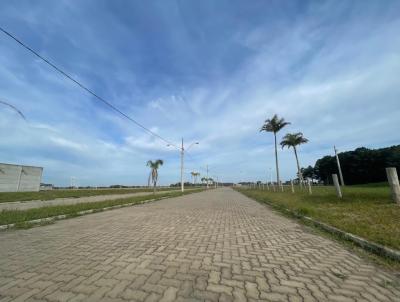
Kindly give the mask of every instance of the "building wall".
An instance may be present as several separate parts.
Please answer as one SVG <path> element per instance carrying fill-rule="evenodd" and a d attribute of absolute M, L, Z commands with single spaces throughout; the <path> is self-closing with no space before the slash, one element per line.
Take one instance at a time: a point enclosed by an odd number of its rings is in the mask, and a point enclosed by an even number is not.
<path fill-rule="evenodd" d="M 0 163 L 0 192 L 5 192 L 28 191 L 39 191 L 42 176 L 43 168 L 41 167 L 37 167 L 20 165 L 4 164 Z"/>

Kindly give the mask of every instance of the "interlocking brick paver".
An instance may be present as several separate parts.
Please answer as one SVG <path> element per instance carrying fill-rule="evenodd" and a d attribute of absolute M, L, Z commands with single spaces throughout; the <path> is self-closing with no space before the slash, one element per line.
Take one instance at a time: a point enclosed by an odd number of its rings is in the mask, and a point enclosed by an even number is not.
<path fill-rule="evenodd" d="M 0 233 L 0 301 L 109 301 L 113 302 L 134 301 L 397 301 L 400 296 L 399 279 L 392 273 L 380 269 L 355 255 L 336 242 L 316 235 L 297 223 L 274 212 L 269 208 L 245 197 L 231 189 L 223 188 L 137 206 L 115 210 L 57 222 L 56 224 L 25 230 L 14 230 Z"/>

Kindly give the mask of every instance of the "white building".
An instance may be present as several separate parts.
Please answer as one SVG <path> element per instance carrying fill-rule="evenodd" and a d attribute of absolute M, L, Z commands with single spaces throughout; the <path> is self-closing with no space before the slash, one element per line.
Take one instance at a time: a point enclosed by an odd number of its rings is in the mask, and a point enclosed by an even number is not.
<path fill-rule="evenodd" d="M 0 163 L 0 192 L 7 192 L 30 191 L 39 191 L 42 177 L 43 169 L 42 167 L 38 167 L 21 165 L 6 164 Z"/>

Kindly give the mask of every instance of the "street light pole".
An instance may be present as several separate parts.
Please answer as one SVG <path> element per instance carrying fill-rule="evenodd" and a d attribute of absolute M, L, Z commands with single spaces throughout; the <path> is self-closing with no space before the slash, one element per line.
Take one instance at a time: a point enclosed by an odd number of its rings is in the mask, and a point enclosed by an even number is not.
<path fill-rule="evenodd" d="M 184 172 L 184 152 L 183 139 L 182 137 L 181 152 L 181 190 L 182 194 L 184 191 L 184 174 L 183 176 Z"/>
<path fill-rule="evenodd" d="M 184 192 L 184 154 L 185 150 L 183 142 L 183 138 L 182 137 L 182 141 L 180 149 L 181 161 L 181 192 Z M 196 143 L 192 143 L 186 150 L 189 150 L 193 145 L 198 144 L 200 143 L 198 142 L 194 142 Z M 166 145 L 169 146 L 173 146 L 170 144 Z M 177 147 L 176 145 L 175 147 Z"/>
<path fill-rule="evenodd" d="M 207 190 L 209 187 L 209 183 L 208 170 L 208 165 L 206 166 L 207 172 Z"/>

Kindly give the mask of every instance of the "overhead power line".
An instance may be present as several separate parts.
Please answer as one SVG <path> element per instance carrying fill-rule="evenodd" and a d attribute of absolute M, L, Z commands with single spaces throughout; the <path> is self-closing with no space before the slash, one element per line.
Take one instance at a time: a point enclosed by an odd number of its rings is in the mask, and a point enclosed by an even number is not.
<path fill-rule="evenodd" d="M 7 102 L 0 99 L 0 104 L 2 104 L 9 107 L 19 114 L 26 122 L 26 118 L 22 112 L 17 108 L 13 105 Z"/>
<path fill-rule="evenodd" d="M 1 27 L 0 26 L 0 31 L 1 31 L 19 44 L 24 48 L 32 53 L 40 59 L 50 66 L 55 70 L 87 92 L 106 105 L 113 110 L 121 115 L 141 128 L 149 134 L 177 148 L 177 146 L 161 136 L 147 128 L 143 125 L 128 115 L 123 112 L 115 106 L 100 96 L 92 90 L 88 88 L 77 80 L 47 59 L 41 55 L 19 39 L 9 32 Z"/>

